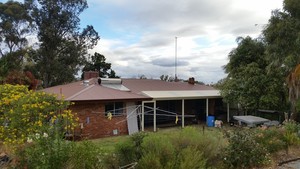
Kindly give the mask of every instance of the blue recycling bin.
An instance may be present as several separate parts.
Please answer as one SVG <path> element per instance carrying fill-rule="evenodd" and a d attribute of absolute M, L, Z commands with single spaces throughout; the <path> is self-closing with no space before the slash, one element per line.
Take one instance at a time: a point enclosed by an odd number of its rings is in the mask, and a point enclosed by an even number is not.
<path fill-rule="evenodd" d="M 215 117 L 213 116 L 207 116 L 207 126 L 210 127 L 214 127 L 214 125 Z"/>

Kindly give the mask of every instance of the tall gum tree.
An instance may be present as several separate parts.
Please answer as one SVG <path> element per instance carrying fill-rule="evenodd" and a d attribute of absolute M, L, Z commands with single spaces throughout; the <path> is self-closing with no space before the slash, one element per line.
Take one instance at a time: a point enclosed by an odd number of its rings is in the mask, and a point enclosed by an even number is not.
<path fill-rule="evenodd" d="M 300 1 L 296 0 L 284 0 L 283 5 L 283 10 L 278 9 L 273 11 L 269 22 L 263 32 L 264 38 L 267 45 L 267 56 L 269 57 L 271 70 L 278 69 L 282 70 L 282 78 L 287 80 L 284 85 L 288 87 L 289 93 L 289 98 L 291 105 L 290 112 L 291 110 L 291 118 L 295 120 L 297 116 L 297 112 L 296 105 L 298 100 L 298 96 L 300 84 L 300 73 L 299 69 L 300 65 L 300 16 Z"/>
<path fill-rule="evenodd" d="M 241 38 L 237 38 L 238 46 L 229 53 L 229 63 L 224 66 L 225 72 L 229 74 L 227 76 L 218 87 L 221 89 L 221 94 L 227 102 L 232 103 L 238 103 L 241 107 L 243 112 L 251 114 L 256 112 L 255 111 L 260 108 L 267 109 L 281 109 L 282 101 L 284 104 L 283 95 L 282 97 L 283 89 L 282 85 L 278 79 L 277 74 L 268 74 L 267 69 L 268 63 L 265 56 L 265 46 L 263 42 L 256 39 L 252 39 L 251 37 Z"/>
<path fill-rule="evenodd" d="M 79 26 L 80 22 L 79 16 L 87 7 L 87 0 L 25 0 L 25 4 L 30 10 L 30 14 L 38 28 L 37 35 L 40 44 L 38 49 L 32 53 L 32 58 L 35 63 L 35 68 L 37 71 L 37 77 L 43 81 L 43 86 L 46 87 L 57 85 L 73 81 L 78 71 L 83 64 L 87 55 L 87 51 L 95 46 L 100 38 L 98 34 L 94 29 L 93 26 L 88 26 L 81 31 Z"/>
<path fill-rule="evenodd" d="M 13 1 L 9 1 L 5 3 L 0 3 L 0 47 L 1 45 L 0 52 L 0 81 L 2 81 L 10 71 L 16 70 L 20 70 L 22 67 L 23 61 L 29 47 L 28 45 L 27 36 L 29 36 L 32 31 L 31 18 L 28 14 L 28 12 L 24 4 L 17 2 Z"/>
<path fill-rule="evenodd" d="M 94 55 L 91 56 L 90 60 L 88 60 L 83 68 L 83 72 L 86 71 L 98 71 L 99 73 L 99 77 L 120 78 L 116 75 L 115 71 L 111 69 L 111 63 L 107 63 L 106 60 L 105 56 L 99 53 L 95 52 Z M 83 75 L 82 73 L 82 77 L 83 79 Z"/>

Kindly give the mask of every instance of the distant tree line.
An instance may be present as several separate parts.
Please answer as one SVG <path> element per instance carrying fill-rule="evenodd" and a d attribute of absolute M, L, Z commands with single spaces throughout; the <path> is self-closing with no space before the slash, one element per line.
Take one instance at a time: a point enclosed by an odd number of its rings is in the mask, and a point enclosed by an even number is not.
<path fill-rule="evenodd" d="M 43 87 L 48 87 L 74 81 L 75 77 L 79 70 L 97 70 L 101 76 L 116 77 L 116 73 L 111 68 L 111 64 L 105 62 L 105 57 L 97 52 L 91 57 L 88 51 L 96 46 L 100 38 L 98 34 L 90 24 L 81 30 L 79 16 L 88 6 L 86 0 L 24 0 L 24 3 L 13 1 L 9 1 L 0 4 L 0 83 L 17 83 L 26 84 L 37 83 L 38 78 L 42 83 Z M 12 80 L 18 77 L 24 80 Z"/>
<path fill-rule="evenodd" d="M 254 39 L 248 36 L 236 38 L 238 46 L 229 53 L 229 63 L 223 67 L 228 76 L 218 82 L 217 87 L 221 89 L 221 93 L 225 100 L 230 103 L 235 103 L 239 104 L 243 112 L 253 113 L 258 109 L 269 109 L 290 112 L 292 119 L 297 119 L 297 115 L 300 110 L 299 94 L 300 82 L 300 22 L 300 1 L 296 0 L 284 0 L 283 5 L 283 10 L 274 10 L 268 23 L 265 25 L 260 38 Z"/>

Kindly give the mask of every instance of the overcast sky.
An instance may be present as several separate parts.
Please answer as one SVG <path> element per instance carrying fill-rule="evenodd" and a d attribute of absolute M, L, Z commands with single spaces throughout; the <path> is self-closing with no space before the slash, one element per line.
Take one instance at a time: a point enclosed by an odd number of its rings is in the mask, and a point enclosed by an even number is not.
<path fill-rule="evenodd" d="M 177 76 L 181 79 L 187 79 L 195 76 L 195 80 L 207 83 L 214 83 L 226 76 L 222 68 L 228 61 L 228 53 L 237 46 L 235 39 L 240 36 L 244 37 L 248 35 L 255 38 L 259 36 L 264 25 L 268 23 L 272 10 L 282 8 L 283 0 L 160 0 L 87 0 L 90 7 L 81 14 L 81 26 L 92 25 L 99 34 L 101 38 L 97 45 L 90 53 L 98 52 L 104 55 L 108 62 L 112 63 L 112 69 L 115 70 L 116 74 L 124 78 L 137 78 L 144 74 L 147 78 L 157 79 L 162 75 L 174 76 L 175 72 L 175 37 L 178 37 L 177 42 Z M 6 0 L 0 0 L 0 2 L 6 2 Z"/>
<path fill-rule="evenodd" d="M 120 77 L 136 78 L 144 74 L 148 78 L 159 78 L 160 75 L 165 75 L 174 76 L 175 72 L 175 37 L 178 37 L 177 42 L 177 74 L 179 78 L 186 79 L 193 76 L 197 80 L 207 83 L 216 82 L 226 76 L 222 68 L 228 61 L 228 53 L 237 46 L 235 39 L 240 36 L 245 36 L 258 37 L 264 24 L 268 23 L 272 10 L 282 8 L 283 0 L 165 0 L 161 1 L 149 0 L 88 0 L 89 7 L 81 16 L 81 20 L 82 26 L 89 24 L 93 25 L 100 35 L 101 39 L 93 52 L 98 52 L 102 54 L 107 58 L 107 62 L 112 63 L 112 67 Z"/>

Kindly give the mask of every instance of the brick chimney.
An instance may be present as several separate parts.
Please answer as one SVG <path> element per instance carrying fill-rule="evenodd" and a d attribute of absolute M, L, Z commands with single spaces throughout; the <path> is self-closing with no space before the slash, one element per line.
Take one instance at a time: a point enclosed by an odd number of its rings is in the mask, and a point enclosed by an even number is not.
<path fill-rule="evenodd" d="M 99 72 L 97 71 L 85 71 L 84 74 L 84 80 L 87 80 L 93 78 L 98 78 L 99 76 Z"/>
<path fill-rule="evenodd" d="M 188 79 L 188 83 L 192 85 L 196 84 L 195 83 L 195 81 L 194 77 L 192 77 Z"/>

